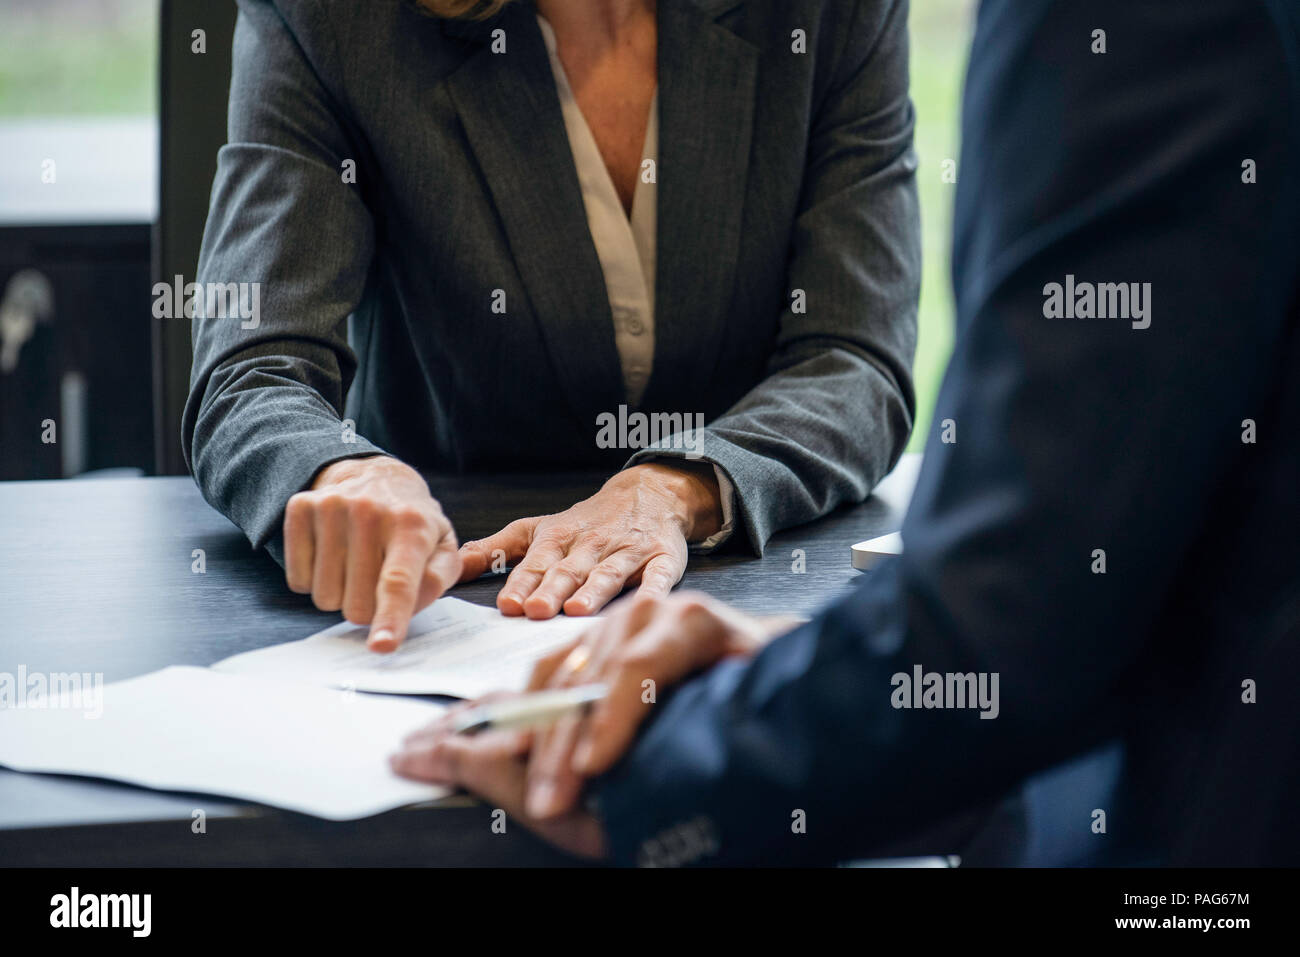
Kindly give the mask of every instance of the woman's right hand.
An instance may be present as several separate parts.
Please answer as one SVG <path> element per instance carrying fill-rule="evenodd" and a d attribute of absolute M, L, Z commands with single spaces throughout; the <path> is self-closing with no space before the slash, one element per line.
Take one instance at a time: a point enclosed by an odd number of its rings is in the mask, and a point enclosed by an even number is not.
<path fill-rule="evenodd" d="M 457 582 L 462 568 L 454 529 L 418 472 L 392 457 L 376 456 L 338 461 L 321 470 L 309 490 L 295 494 L 288 502 L 283 525 L 286 580 L 292 591 L 311 594 L 315 606 L 326 611 L 341 611 L 349 622 L 370 626 L 368 647 L 381 653 L 395 650 L 405 638 L 411 617 Z"/>

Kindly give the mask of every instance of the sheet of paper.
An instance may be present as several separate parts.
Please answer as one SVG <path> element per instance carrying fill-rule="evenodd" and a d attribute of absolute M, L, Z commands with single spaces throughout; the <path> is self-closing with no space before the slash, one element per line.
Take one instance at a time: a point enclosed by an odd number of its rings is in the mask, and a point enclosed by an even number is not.
<path fill-rule="evenodd" d="M 334 820 L 355 819 L 443 796 L 448 790 L 397 777 L 387 761 L 406 734 L 434 719 L 443 707 L 429 702 L 380 697 L 190 667 L 170 667 L 144 676 L 104 685 L 101 715 L 92 718 L 66 694 L 41 700 L 49 706 L 0 709 L 0 764 L 21 771 L 77 774 L 111 779 L 156 789 L 198 792 L 248 800 Z"/>
<path fill-rule="evenodd" d="M 368 629 L 345 622 L 303 639 L 226 658 L 212 667 L 225 672 L 267 675 L 355 690 L 400 694 L 436 694 L 472 699 L 491 691 L 523 689 L 535 661 L 592 625 L 592 619 L 559 617 L 543 621 L 506 617 L 494 608 L 475 605 L 452 597 L 441 598 L 413 618 L 407 638 L 397 651 L 386 654 L 373 653 L 365 645 Z"/>

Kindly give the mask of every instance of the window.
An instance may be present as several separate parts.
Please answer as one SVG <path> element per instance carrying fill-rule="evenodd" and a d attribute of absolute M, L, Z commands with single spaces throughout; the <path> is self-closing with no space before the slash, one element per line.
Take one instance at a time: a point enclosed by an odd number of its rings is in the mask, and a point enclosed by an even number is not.
<path fill-rule="evenodd" d="M 155 218 L 157 201 L 157 149 L 156 90 L 157 0 L 6 0 L 0 10 L 0 224 L 150 222 Z"/>
<path fill-rule="evenodd" d="M 916 147 L 920 163 L 918 177 L 922 217 L 924 266 L 919 318 L 919 340 L 914 372 L 917 394 L 918 413 L 910 449 L 919 452 L 924 446 L 938 389 L 952 348 L 953 304 L 950 282 L 951 215 L 955 191 L 954 177 L 959 153 L 960 102 L 969 42 L 973 29 L 976 0 L 913 0 L 911 7 L 911 73 L 912 95 L 917 112 Z"/>

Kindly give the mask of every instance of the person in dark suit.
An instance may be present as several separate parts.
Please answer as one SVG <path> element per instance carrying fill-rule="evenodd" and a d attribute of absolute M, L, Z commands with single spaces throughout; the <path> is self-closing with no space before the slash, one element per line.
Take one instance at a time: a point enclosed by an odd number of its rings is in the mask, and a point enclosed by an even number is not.
<path fill-rule="evenodd" d="M 200 261 L 191 392 L 183 418 L 183 450 L 205 498 L 284 563 L 289 586 L 370 629 L 371 647 L 390 651 L 403 639 L 410 615 L 457 581 L 514 565 L 497 602 L 507 615 L 590 614 L 630 584 L 665 595 L 683 575 L 689 549 L 712 549 L 728 539 L 759 553 L 771 533 L 863 498 L 903 453 L 915 413 L 911 373 L 921 266 L 904 0 L 434 0 L 371 1 L 239 0 L 227 144 L 220 152 Z M 555 516 L 523 516 L 494 536 L 462 546 L 419 473 L 542 470 L 613 472 L 598 494 Z M 239 315 L 219 293 L 239 290 Z"/>
<path fill-rule="evenodd" d="M 1002 859 L 1021 863 L 1294 864 L 1300 851 L 1300 697 L 1300 510 L 1300 6 L 1289 0 L 1097 0 L 983 0 L 967 80 L 953 250 L 958 333 L 915 495 L 903 527 L 904 551 L 807 624 L 767 643 L 760 624 L 700 596 L 631 602 L 537 668 L 534 687 L 605 681 L 612 689 L 588 718 L 567 720 L 536 736 L 451 737 L 442 725 L 414 734 L 393 764 L 404 774 L 466 785 L 574 852 L 639 863 L 821 863 L 866 857 L 978 804 L 1023 794 L 1027 831 L 1001 833 Z M 1078 767 L 1112 770 L 1109 782 Z"/>

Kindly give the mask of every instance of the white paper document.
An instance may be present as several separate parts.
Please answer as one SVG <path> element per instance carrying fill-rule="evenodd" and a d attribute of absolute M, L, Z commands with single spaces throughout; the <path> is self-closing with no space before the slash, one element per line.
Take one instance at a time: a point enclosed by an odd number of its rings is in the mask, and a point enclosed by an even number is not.
<path fill-rule="evenodd" d="M 503 616 L 497 609 L 475 605 L 456 598 L 443 597 L 413 618 L 406 640 L 395 652 L 380 654 L 365 647 L 369 628 L 343 622 L 308 638 L 237 655 L 217 663 L 213 668 L 230 673 L 258 674 L 349 689 L 396 694 L 435 694 L 472 699 L 491 691 L 523 689 L 536 659 L 564 644 L 592 625 L 593 619 L 559 617 L 541 621 Z"/>
<path fill-rule="evenodd" d="M 448 789 L 399 778 L 387 764 L 406 734 L 436 718 L 443 706 L 427 702 L 379 697 L 250 676 L 229 675 L 195 667 L 170 667 L 151 674 L 103 686 L 103 711 L 95 718 L 62 695 L 0 711 L 0 763 L 15 770 L 95 776 L 158 789 L 198 792 L 252 801 L 335 820 L 355 819 L 444 796 Z"/>

